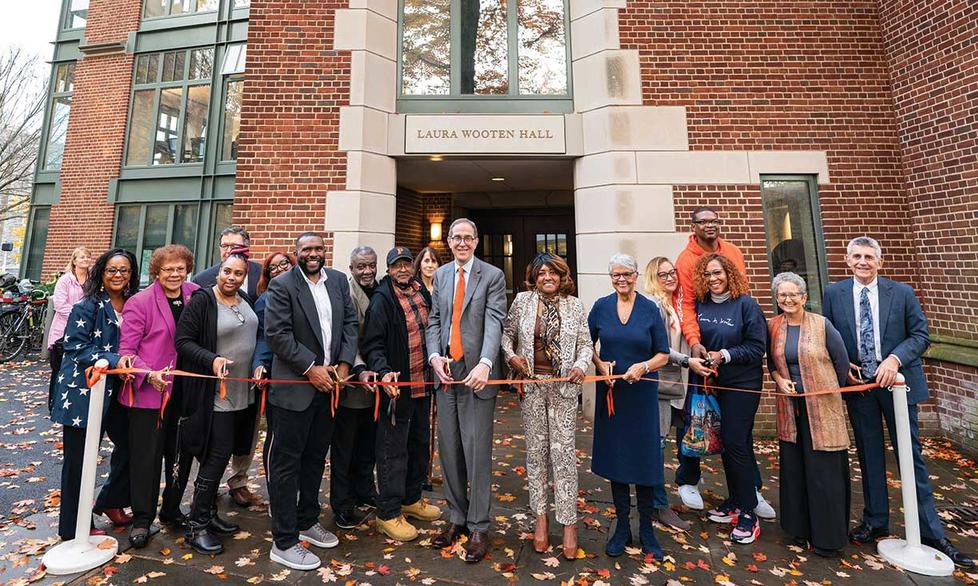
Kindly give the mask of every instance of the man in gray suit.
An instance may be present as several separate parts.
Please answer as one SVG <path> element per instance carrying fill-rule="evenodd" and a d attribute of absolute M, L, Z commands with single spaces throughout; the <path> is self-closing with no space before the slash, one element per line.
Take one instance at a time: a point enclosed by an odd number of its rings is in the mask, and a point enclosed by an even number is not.
<path fill-rule="evenodd" d="M 265 316 L 265 336 L 273 355 L 270 378 L 296 382 L 271 384 L 268 398 L 269 430 L 265 445 L 269 499 L 274 543 L 270 553 L 271 560 L 296 570 L 311 570 L 320 566 L 320 559 L 304 547 L 300 540 L 325 549 L 338 546 L 338 539 L 319 524 L 320 505 L 318 497 L 334 423 L 331 405 L 334 381 L 346 378 L 355 359 L 358 340 L 358 319 L 350 297 L 347 280 L 342 273 L 324 267 L 325 249 L 323 238 L 317 233 L 307 232 L 296 239 L 297 264 L 290 272 L 272 280 L 268 286 Z"/>
<path fill-rule="evenodd" d="M 489 378 L 500 378 L 501 366 L 498 362 L 503 322 L 506 314 L 505 276 L 499 269 L 473 257 L 478 244 L 477 228 L 471 220 L 461 218 L 451 223 L 447 240 L 455 261 L 439 268 L 435 274 L 430 315 L 426 338 L 430 364 L 441 382 L 437 395 L 438 443 L 444 478 L 445 494 L 450 508 L 450 525 L 431 541 L 436 548 L 451 546 L 463 534 L 470 535 L 466 547 L 466 562 L 479 562 L 487 553 L 491 487 L 491 457 L 496 386 L 486 385 Z M 462 382 L 458 384 L 447 384 L 453 380 Z"/>

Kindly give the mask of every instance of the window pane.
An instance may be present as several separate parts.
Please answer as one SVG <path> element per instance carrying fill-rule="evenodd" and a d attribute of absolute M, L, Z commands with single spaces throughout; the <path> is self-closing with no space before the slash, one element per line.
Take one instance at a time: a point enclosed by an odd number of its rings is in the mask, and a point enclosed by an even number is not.
<path fill-rule="evenodd" d="M 519 42 L 519 89 L 521 94 L 557 94 L 562 95 L 567 93 L 567 75 L 564 0 L 518 0 Z"/>
<path fill-rule="evenodd" d="M 450 93 L 450 0 L 404 0 L 402 63 L 403 72 L 402 93 L 406 95 L 442 95 Z"/>
<path fill-rule="evenodd" d="M 250 7 L 250 0 L 234 0 L 234 8 Z"/>
<path fill-rule="evenodd" d="M 461 94 L 505 94 L 508 90 L 508 65 L 507 61 L 508 45 L 506 6 L 505 0 L 460 0 L 460 12 L 459 16 L 461 28 L 460 48 L 461 52 Z"/>
<path fill-rule="evenodd" d="M 213 60 L 213 49 L 197 49 L 191 51 L 191 56 L 189 78 L 190 80 L 209 79 L 212 77 Z"/>
<path fill-rule="evenodd" d="M 49 225 L 50 211 L 50 207 L 35 208 L 27 259 L 27 265 L 24 273 L 26 278 L 38 281 L 41 277 L 44 251 L 46 247 L 46 241 Z"/>
<path fill-rule="evenodd" d="M 185 50 L 176 52 L 169 52 L 164 55 L 162 82 L 177 81 L 184 79 Z"/>
<path fill-rule="evenodd" d="M 209 11 L 213 11 L 217 10 L 218 4 L 218 0 L 196 0 L 196 11 L 200 12 Z"/>
<path fill-rule="evenodd" d="M 86 23 L 89 0 L 71 0 L 66 18 L 65 28 L 69 29 L 80 28 L 84 28 Z"/>
<path fill-rule="evenodd" d="M 809 309 L 820 312 L 823 287 L 820 269 L 823 261 L 815 230 L 815 211 L 812 207 L 812 199 L 807 181 L 780 181 L 764 180 L 761 189 L 766 225 L 768 250 L 771 257 L 771 267 L 772 277 L 779 273 L 789 271 L 799 275 L 808 283 Z"/>
<path fill-rule="evenodd" d="M 145 285 L 149 283 L 148 272 L 149 262 L 153 252 L 157 248 L 167 244 L 166 234 L 170 207 L 169 205 L 148 205 L 146 209 L 142 249 L 137 255 L 141 273 L 140 284 Z"/>
<path fill-rule="evenodd" d="M 135 84 L 155 83 L 157 81 L 159 65 L 159 56 L 158 52 L 153 54 L 146 54 L 138 56 L 136 64 L 136 75 Z"/>
<path fill-rule="evenodd" d="M 244 73 L 245 69 L 247 48 L 245 43 L 240 43 L 236 44 L 231 44 L 226 47 L 224 58 L 222 65 L 221 74 L 226 75 L 239 74 Z"/>
<path fill-rule="evenodd" d="M 225 228 L 232 225 L 232 213 L 233 211 L 231 203 L 220 203 L 214 205 L 213 210 L 214 220 L 211 238 L 212 245 L 209 250 L 207 255 L 200 255 L 202 258 L 206 256 L 209 263 L 214 262 L 220 258 L 217 253 L 218 246 L 220 242 L 220 232 Z M 207 266 L 201 261 L 200 265 L 196 271 L 201 271 Z"/>
<path fill-rule="evenodd" d="M 177 244 L 182 244 L 194 251 L 195 245 L 197 217 L 198 205 L 175 205 L 173 234 L 170 242 Z"/>
<path fill-rule="evenodd" d="M 130 123 L 126 161 L 126 165 L 145 165 L 149 164 L 149 158 L 152 141 L 154 116 L 153 105 L 156 91 L 150 90 L 143 90 L 134 92 L 132 112 Z"/>
<path fill-rule="evenodd" d="M 148 18 L 159 17 L 165 15 L 166 6 L 167 0 L 145 0 L 144 11 L 144 18 Z"/>
<path fill-rule="evenodd" d="M 135 252 L 138 242 L 140 206 L 120 206 L 118 209 L 116 228 L 115 246 L 119 247 Z"/>
<path fill-rule="evenodd" d="M 73 91 L 73 78 L 75 65 L 72 63 L 57 64 L 55 79 L 55 93 L 67 93 Z"/>
<path fill-rule="evenodd" d="M 56 170 L 61 168 L 70 111 L 71 96 L 53 98 L 49 130 L 49 136 L 46 151 L 45 163 L 44 168 L 51 170 Z"/>
<path fill-rule="evenodd" d="M 227 96 L 225 106 L 225 112 L 222 154 L 221 160 L 237 160 L 241 115 L 241 105 L 244 81 L 239 80 L 227 83 Z"/>
<path fill-rule="evenodd" d="M 210 91 L 210 85 L 189 86 L 186 108 L 183 151 L 181 162 L 199 162 L 203 161 L 206 142 L 207 120 Z"/>
<path fill-rule="evenodd" d="M 178 133 L 180 117 L 181 98 L 183 92 L 182 88 L 163 89 L 160 95 L 160 103 L 156 129 L 156 138 L 153 159 L 153 165 L 172 164 L 176 162 L 175 158 L 178 144 Z"/>
<path fill-rule="evenodd" d="M 194 0 L 172 0 L 170 11 L 170 15 L 178 15 L 187 12 L 191 12 L 191 6 Z"/>

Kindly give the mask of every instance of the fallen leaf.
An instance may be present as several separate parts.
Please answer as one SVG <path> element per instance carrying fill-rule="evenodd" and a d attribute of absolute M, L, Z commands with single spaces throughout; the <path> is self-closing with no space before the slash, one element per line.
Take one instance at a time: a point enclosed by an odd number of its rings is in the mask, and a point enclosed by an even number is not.
<path fill-rule="evenodd" d="M 531 576 L 537 580 L 541 581 L 545 581 L 552 580 L 556 578 L 555 574 L 548 572 L 543 573 L 531 573 Z"/>
<path fill-rule="evenodd" d="M 225 570 L 224 566 L 218 565 L 214 565 L 209 568 L 203 571 L 208 574 L 215 575 L 223 574 Z"/>
<path fill-rule="evenodd" d="M 559 559 L 553 556 L 542 559 L 545 566 L 554 568 L 559 567 L 560 563 Z"/>

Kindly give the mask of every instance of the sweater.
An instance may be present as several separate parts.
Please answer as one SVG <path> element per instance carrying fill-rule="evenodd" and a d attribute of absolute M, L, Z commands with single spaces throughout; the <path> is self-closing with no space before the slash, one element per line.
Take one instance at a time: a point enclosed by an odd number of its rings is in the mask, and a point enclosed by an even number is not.
<path fill-rule="evenodd" d="M 690 234 L 686 248 L 679 255 L 675 264 L 680 285 L 677 289 L 675 294 L 675 306 L 680 318 L 682 332 L 691 347 L 701 342 L 701 333 L 696 317 L 696 301 L 694 287 L 694 270 L 697 263 L 703 255 L 708 253 L 697 242 L 695 235 Z M 742 252 L 734 245 L 718 237 L 717 242 L 717 253 L 727 257 L 746 277 L 746 267 Z"/>
<path fill-rule="evenodd" d="M 730 360 L 719 366 L 716 384 L 719 386 L 761 390 L 763 382 L 763 362 L 767 341 L 767 323 L 759 305 L 750 295 L 744 294 L 737 298 L 718 303 L 709 298 L 696 304 L 698 322 L 704 346 L 710 351 L 726 350 L 730 356 Z"/>

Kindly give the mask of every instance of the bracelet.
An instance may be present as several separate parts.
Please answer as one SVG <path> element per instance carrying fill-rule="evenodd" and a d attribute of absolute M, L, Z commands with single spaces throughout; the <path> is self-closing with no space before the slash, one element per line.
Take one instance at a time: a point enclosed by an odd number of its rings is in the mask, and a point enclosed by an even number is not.
<path fill-rule="evenodd" d="M 690 361 L 688 356 L 684 357 L 682 361 L 680 362 L 680 366 L 683 368 L 689 368 Z"/>
<path fill-rule="evenodd" d="M 648 374 L 650 371 L 650 369 L 648 365 L 648 361 L 645 361 L 642 363 L 645 369 L 645 370 L 644 374 Z"/>

